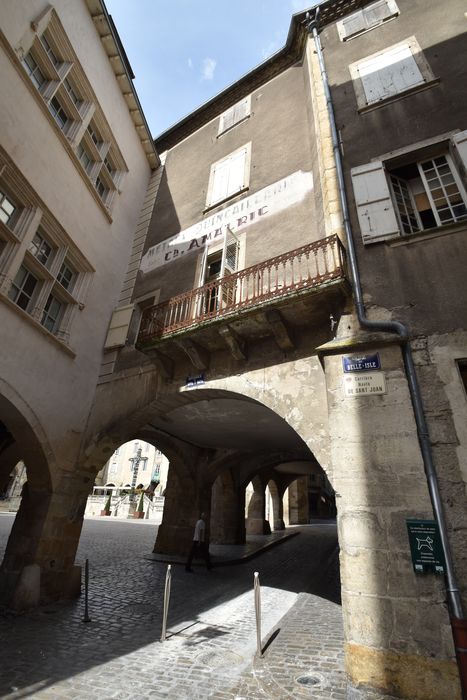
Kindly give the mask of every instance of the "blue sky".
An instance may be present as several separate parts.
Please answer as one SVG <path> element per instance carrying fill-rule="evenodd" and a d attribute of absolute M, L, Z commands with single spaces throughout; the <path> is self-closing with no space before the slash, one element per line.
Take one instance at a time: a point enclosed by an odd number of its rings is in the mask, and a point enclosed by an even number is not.
<path fill-rule="evenodd" d="M 135 85 L 152 133 L 156 136 L 284 46 L 292 14 L 315 4 L 314 0 L 187 0 L 106 0 L 106 5 L 117 27 L 136 77 Z"/>

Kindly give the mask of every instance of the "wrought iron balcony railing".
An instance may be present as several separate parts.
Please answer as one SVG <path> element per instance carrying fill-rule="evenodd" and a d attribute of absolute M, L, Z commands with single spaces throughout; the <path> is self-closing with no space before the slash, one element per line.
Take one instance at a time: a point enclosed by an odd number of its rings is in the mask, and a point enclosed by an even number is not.
<path fill-rule="evenodd" d="M 221 319 L 247 309 L 318 287 L 333 280 L 345 277 L 344 258 L 345 251 L 338 237 L 333 236 L 311 243 L 209 283 L 144 310 L 138 338 L 138 345 L 143 345 L 152 340 L 158 339 L 207 321 Z"/>

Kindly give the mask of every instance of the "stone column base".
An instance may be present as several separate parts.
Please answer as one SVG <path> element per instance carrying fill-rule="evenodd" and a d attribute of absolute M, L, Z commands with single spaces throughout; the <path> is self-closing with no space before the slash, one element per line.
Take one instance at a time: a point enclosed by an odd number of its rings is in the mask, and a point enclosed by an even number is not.
<path fill-rule="evenodd" d="M 461 700 L 461 692 L 457 664 L 449 659 L 438 659 L 412 654 L 400 654 L 395 652 L 378 650 L 353 644 L 346 644 L 346 667 L 349 680 L 347 692 L 347 700 Z"/>

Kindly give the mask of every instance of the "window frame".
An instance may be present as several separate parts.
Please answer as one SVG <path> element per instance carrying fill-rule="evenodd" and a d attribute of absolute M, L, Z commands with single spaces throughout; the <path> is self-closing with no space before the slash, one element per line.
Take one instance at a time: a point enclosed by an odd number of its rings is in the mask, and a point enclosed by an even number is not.
<path fill-rule="evenodd" d="M 222 113 L 219 118 L 218 137 L 230 130 L 250 117 L 251 113 L 251 94 L 250 94 L 240 100 Z M 241 105 L 245 104 L 245 109 L 242 115 L 241 106 Z M 226 124 L 231 114 L 232 116 L 232 122 Z M 237 112 L 237 116 L 235 116 L 236 110 Z"/>
<path fill-rule="evenodd" d="M 419 91 L 426 89 L 438 83 L 439 79 L 435 77 L 431 69 L 415 36 L 410 36 L 405 39 L 367 56 L 365 56 L 350 64 L 349 69 L 355 93 L 359 113 L 365 112 L 387 104 Z M 422 81 L 411 85 L 404 89 L 371 101 L 369 101 L 363 80 L 360 72 L 362 65 L 404 47 L 407 46 L 410 51 L 416 67 L 421 75 Z"/>
<path fill-rule="evenodd" d="M 395 0 L 376 0 L 376 1 L 348 15 L 340 21 L 336 23 L 339 39 L 343 42 L 349 41 L 367 32 L 377 28 L 398 17 L 400 13 L 400 11 Z M 357 18 L 360 14 L 366 23 L 368 19 L 366 16 L 367 12 L 380 4 L 384 2 L 388 8 L 388 14 L 385 18 L 376 21 L 372 24 L 348 34 L 346 33 L 345 24 L 349 22 L 352 18 Z"/>
<path fill-rule="evenodd" d="M 405 180 L 394 172 L 405 166 L 416 166 L 419 173 L 422 169 L 420 164 L 444 157 L 450 172 L 444 175 L 452 177 L 457 188 L 464 207 L 467 209 L 467 131 L 445 134 L 384 155 L 367 164 L 351 168 L 351 175 L 356 209 L 364 245 L 392 239 L 406 240 L 421 235 L 428 236 L 458 229 L 461 226 L 467 226 L 467 217 L 464 213 L 454 221 L 442 221 L 426 180 L 420 175 L 420 182 L 424 190 L 415 194 L 426 194 L 436 226 L 425 226 L 418 212 L 425 211 L 416 207 L 413 191 L 409 184 L 411 180 Z M 407 183 L 410 201 L 413 208 L 418 229 L 409 231 L 405 228 L 398 199 L 392 180 L 393 176 Z"/>

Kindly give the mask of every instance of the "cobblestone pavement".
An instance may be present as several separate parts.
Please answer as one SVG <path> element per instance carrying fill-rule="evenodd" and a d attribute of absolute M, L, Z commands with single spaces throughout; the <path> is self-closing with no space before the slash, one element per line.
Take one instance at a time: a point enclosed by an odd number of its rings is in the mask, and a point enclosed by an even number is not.
<path fill-rule="evenodd" d="M 83 600 L 64 606 L 56 605 L 22 616 L 3 615 L 0 625 L 1 664 L 0 675 L 0 697 L 12 700 L 29 697 L 47 700 L 102 698 L 169 698 L 173 700 L 285 700 L 292 697 L 325 700 L 346 697 L 342 662 L 342 623 L 340 607 L 336 602 L 338 592 L 335 525 L 326 523 L 299 527 L 300 535 L 263 553 L 253 561 L 209 571 L 197 565 L 193 574 L 186 573 L 183 567 L 174 565 L 167 642 L 160 643 L 163 590 L 167 565 L 143 559 L 152 549 L 156 528 L 149 523 L 86 520 L 77 559 L 89 557 L 91 569 L 90 604 L 91 623 L 83 624 Z M 256 643 L 253 598 L 253 571 L 260 571 L 263 645 L 279 630 L 261 658 L 254 658 Z M 0 516 L 0 555 L 12 520 L 10 516 Z"/>

